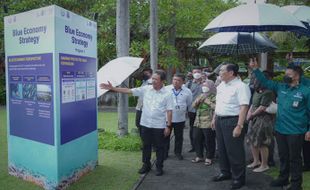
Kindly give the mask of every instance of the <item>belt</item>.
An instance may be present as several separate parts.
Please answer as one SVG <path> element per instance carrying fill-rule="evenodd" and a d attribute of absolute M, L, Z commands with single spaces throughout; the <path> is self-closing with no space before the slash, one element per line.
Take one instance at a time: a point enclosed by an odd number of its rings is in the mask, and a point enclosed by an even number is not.
<path fill-rule="evenodd" d="M 215 116 L 219 119 L 230 119 L 240 117 L 238 115 L 232 116 L 221 116 L 217 115 Z"/>

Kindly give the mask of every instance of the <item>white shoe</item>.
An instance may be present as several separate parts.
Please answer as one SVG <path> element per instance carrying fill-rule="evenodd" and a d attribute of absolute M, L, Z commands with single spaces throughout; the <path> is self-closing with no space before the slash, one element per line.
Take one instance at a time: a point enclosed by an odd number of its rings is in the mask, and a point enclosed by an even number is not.
<path fill-rule="evenodd" d="M 265 167 L 260 167 L 253 170 L 253 172 L 257 172 L 257 173 L 261 172 L 265 172 L 265 171 L 269 170 L 269 166 Z"/>

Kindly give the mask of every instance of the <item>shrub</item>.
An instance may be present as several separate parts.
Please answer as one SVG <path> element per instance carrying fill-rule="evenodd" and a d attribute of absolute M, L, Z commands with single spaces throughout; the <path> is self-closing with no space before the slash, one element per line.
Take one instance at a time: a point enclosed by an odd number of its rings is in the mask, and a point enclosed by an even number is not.
<path fill-rule="evenodd" d="M 103 132 L 99 132 L 99 149 L 105 149 L 115 151 L 139 151 L 141 147 L 141 141 L 139 136 L 130 135 L 130 134 L 123 137 L 120 137 L 115 134 L 115 133 L 105 131 Z"/>
<path fill-rule="evenodd" d="M 0 105 L 5 105 L 6 103 L 6 93 L 5 80 L 5 76 L 4 74 L 0 76 Z"/>

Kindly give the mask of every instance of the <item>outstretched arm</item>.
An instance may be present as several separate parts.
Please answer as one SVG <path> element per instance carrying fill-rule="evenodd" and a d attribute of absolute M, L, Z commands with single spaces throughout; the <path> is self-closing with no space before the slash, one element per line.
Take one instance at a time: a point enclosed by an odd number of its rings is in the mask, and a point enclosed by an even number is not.
<path fill-rule="evenodd" d="M 265 87 L 276 92 L 278 88 L 278 83 L 271 80 L 268 80 L 260 70 L 258 69 L 259 67 L 257 62 L 255 58 L 253 61 L 252 59 L 250 63 L 249 64 L 250 68 L 254 69 L 253 70 L 254 75 L 255 74 L 256 79 L 258 79 L 261 84 Z"/>
<path fill-rule="evenodd" d="M 113 87 L 111 83 L 108 81 L 108 83 L 101 83 L 100 86 L 101 89 L 110 90 L 116 92 L 130 94 L 132 93 L 131 89 L 127 88 L 125 88 Z"/>

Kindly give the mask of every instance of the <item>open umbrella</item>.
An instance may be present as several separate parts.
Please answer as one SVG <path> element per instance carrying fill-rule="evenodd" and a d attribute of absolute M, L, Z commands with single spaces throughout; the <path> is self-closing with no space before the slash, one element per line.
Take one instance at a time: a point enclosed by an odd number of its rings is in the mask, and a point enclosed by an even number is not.
<path fill-rule="evenodd" d="M 271 31 L 289 31 L 300 32 L 306 30 L 305 26 L 295 17 L 287 11 L 277 6 L 270 4 L 248 4 L 244 5 L 241 5 L 230 9 L 222 13 L 214 19 L 206 26 L 204 30 L 218 32 L 248 32 Z"/>
<path fill-rule="evenodd" d="M 243 33 L 235 32 L 222 32 L 214 35 L 205 41 L 198 49 L 202 51 L 205 51 L 210 53 L 225 54 L 231 54 L 229 55 L 236 54 L 246 54 L 263 53 L 273 51 L 277 48 L 269 39 L 257 33 L 255 35 L 252 33 L 247 33 L 241 32 Z"/>
<path fill-rule="evenodd" d="M 283 6 L 282 8 L 290 12 L 291 13 L 299 20 L 306 23 L 310 23 L 310 7 L 306 6 L 289 5 L 287 6 Z"/>
<path fill-rule="evenodd" d="M 118 86 L 136 70 L 138 69 L 140 65 L 143 60 L 143 58 L 133 57 L 120 57 L 110 61 L 102 67 L 101 67 L 97 73 L 97 97 L 99 97 L 104 94 L 107 90 L 102 89 L 98 86 L 102 83 L 107 83 L 108 81 L 114 86 Z"/>
<path fill-rule="evenodd" d="M 282 7 L 282 8 L 288 11 L 292 14 L 305 25 L 308 29 L 306 33 L 305 34 L 309 36 L 310 36 L 310 7 L 306 6 L 305 6 L 290 5 Z"/>

